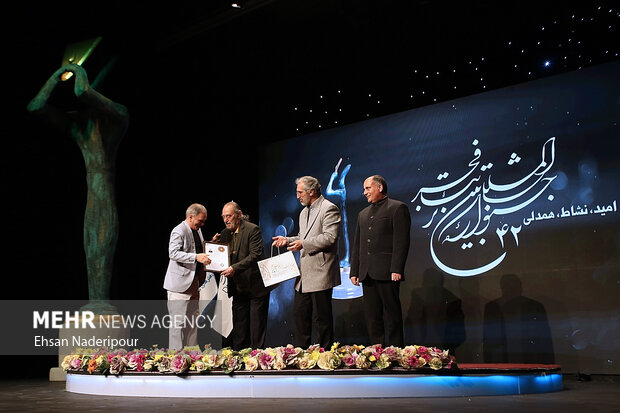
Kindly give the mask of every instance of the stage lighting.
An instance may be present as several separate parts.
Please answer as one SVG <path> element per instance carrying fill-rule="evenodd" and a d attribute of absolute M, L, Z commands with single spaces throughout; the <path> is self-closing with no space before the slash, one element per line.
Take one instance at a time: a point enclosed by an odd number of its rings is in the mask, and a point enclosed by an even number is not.
<path fill-rule="evenodd" d="M 80 66 L 84 63 L 101 41 L 101 36 L 95 38 L 80 42 L 68 45 L 65 52 L 62 62 L 63 65 L 68 64 L 76 64 Z M 66 72 L 61 75 L 61 81 L 66 81 L 73 76 L 73 72 Z"/>

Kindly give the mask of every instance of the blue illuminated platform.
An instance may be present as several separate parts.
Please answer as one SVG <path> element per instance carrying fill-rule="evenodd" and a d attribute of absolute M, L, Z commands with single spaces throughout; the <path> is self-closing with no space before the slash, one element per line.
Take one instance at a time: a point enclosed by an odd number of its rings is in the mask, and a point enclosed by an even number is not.
<path fill-rule="evenodd" d="M 440 371 L 426 370 L 408 370 L 395 368 L 387 370 L 372 370 L 342 369 L 333 371 L 315 370 L 259 370 L 251 372 L 236 372 L 232 376 L 220 371 L 180 375 L 153 373 L 126 372 L 118 376 L 71 372 L 67 375 L 66 390 L 70 392 L 95 395 L 149 397 L 240 398 L 380 398 L 489 396 L 543 393 L 562 390 L 562 378 L 560 365 L 500 364 L 461 364 L 458 369 Z"/>

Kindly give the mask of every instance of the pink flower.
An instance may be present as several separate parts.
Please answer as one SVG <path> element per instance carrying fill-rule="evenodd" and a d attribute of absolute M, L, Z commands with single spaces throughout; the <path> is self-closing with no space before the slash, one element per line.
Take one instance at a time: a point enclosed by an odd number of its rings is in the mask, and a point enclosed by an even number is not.
<path fill-rule="evenodd" d="M 171 363 L 170 358 L 166 356 L 160 358 L 157 364 L 157 367 L 158 371 L 163 373 L 166 372 L 170 371 L 170 367 Z"/>
<path fill-rule="evenodd" d="M 380 344 L 376 344 L 365 348 L 363 352 L 366 356 L 370 358 L 371 354 L 373 356 L 375 360 L 378 360 L 383 352 L 383 348 Z"/>
<path fill-rule="evenodd" d="M 176 354 L 172 359 L 170 364 L 170 368 L 173 372 L 178 373 L 182 373 L 188 370 L 191 364 L 191 359 L 188 355 L 184 354 Z"/>
<path fill-rule="evenodd" d="M 113 356 L 110 362 L 110 370 L 109 370 L 111 374 L 117 375 L 123 372 L 125 369 L 127 365 L 127 361 L 125 359 L 122 355 L 116 355 L 114 356 Z"/>
<path fill-rule="evenodd" d="M 258 358 L 261 369 L 266 370 L 271 369 L 273 365 L 274 361 L 273 357 L 269 354 L 265 352 L 262 352 L 259 356 Z"/>
<path fill-rule="evenodd" d="M 348 355 L 343 358 L 343 361 L 346 367 L 350 367 L 355 366 L 356 358 L 357 358 L 356 354 L 350 354 L 352 355 Z"/>
<path fill-rule="evenodd" d="M 420 357 L 414 356 L 410 358 L 409 362 L 411 367 L 414 368 L 419 368 L 424 366 L 428 363 L 427 362 L 424 357 Z"/>
<path fill-rule="evenodd" d="M 71 359 L 70 364 L 71 369 L 78 369 L 81 367 L 82 361 L 80 357 L 75 357 Z"/>
<path fill-rule="evenodd" d="M 189 355 L 192 361 L 194 362 L 198 360 L 201 360 L 203 356 L 202 352 L 198 351 L 194 351 L 189 354 Z"/>
<path fill-rule="evenodd" d="M 399 360 L 401 356 L 401 351 L 398 347 L 390 346 L 384 350 L 384 353 L 389 357 L 390 361 L 394 362 Z"/>
<path fill-rule="evenodd" d="M 297 357 L 302 350 L 289 345 L 285 347 L 278 347 L 276 350 L 279 357 L 284 361 L 285 365 L 289 366 L 295 364 Z"/>
<path fill-rule="evenodd" d="M 226 369 L 227 371 L 231 371 L 238 370 L 240 367 L 238 357 L 230 357 L 226 362 Z"/>
<path fill-rule="evenodd" d="M 146 358 L 144 354 L 138 354 L 134 353 L 127 356 L 126 356 L 128 368 L 133 370 L 134 369 L 138 371 L 143 371 L 143 366 Z"/>

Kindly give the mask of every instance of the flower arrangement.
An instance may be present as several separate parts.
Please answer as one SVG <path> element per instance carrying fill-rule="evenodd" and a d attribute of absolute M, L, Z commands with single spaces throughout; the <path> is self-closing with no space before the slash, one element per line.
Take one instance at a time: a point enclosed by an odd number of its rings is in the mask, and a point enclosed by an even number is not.
<path fill-rule="evenodd" d="M 249 348 L 238 351 L 227 348 L 216 350 L 207 345 L 202 352 L 199 347 L 186 347 L 180 351 L 155 348 L 150 350 L 136 349 L 129 351 L 121 349 L 110 351 L 103 347 L 98 349 L 78 349 L 65 357 L 61 365 L 64 370 L 70 372 L 82 372 L 119 375 L 126 371 L 184 374 L 190 372 L 202 373 L 217 370 L 230 374 L 241 371 L 298 369 L 303 370 L 317 368 L 330 371 L 338 369 L 375 369 L 382 370 L 394 367 L 404 369 L 429 369 L 436 370 L 457 368 L 454 356 L 450 355 L 448 351 L 432 347 L 412 345 L 401 348 L 392 346 L 384 348 L 380 345 L 364 346 L 334 344 L 328 351 L 318 345 L 312 345 L 307 350 L 290 345 L 272 348 L 258 349 Z"/>

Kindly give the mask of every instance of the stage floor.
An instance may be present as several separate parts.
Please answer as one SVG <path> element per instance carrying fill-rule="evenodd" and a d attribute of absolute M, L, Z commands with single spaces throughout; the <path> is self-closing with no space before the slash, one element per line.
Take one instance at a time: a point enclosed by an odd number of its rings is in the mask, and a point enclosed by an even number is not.
<path fill-rule="evenodd" d="M 469 412 L 473 413 L 488 412 L 512 412 L 545 413 L 556 411 L 569 413 L 583 411 L 590 413 L 607 413 L 619 410 L 620 375 L 592 375 L 581 381 L 575 373 L 563 374 L 563 390 L 558 392 L 492 397 L 401 398 L 345 399 L 252 399 L 222 398 L 218 399 L 96 396 L 67 392 L 64 382 L 49 382 L 44 371 L 38 376 L 21 377 L 14 372 L 6 373 L 0 387 L 0 412 L 28 412 L 65 413 L 69 411 L 77 411 L 128 413 L 144 412 L 155 413 L 168 413 L 172 410 L 186 412 L 229 412 L 233 410 L 273 413 L 279 411 L 337 413 L 349 412 L 362 413 L 374 413 L 378 411 L 397 412 Z"/>
<path fill-rule="evenodd" d="M 345 369 L 326 371 L 317 369 L 307 370 L 259 370 L 252 372 L 241 371 L 231 375 L 218 371 L 181 375 L 153 373 L 126 372 L 118 376 L 91 375 L 87 373 L 71 373 L 67 375 L 66 391 L 76 393 L 111 396 L 152 397 L 213 398 L 376 398 L 492 396 L 555 392 L 563 389 L 560 365 L 522 364 L 460 364 L 458 370 L 407 370 L 403 369 L 369 370 Z"/>

